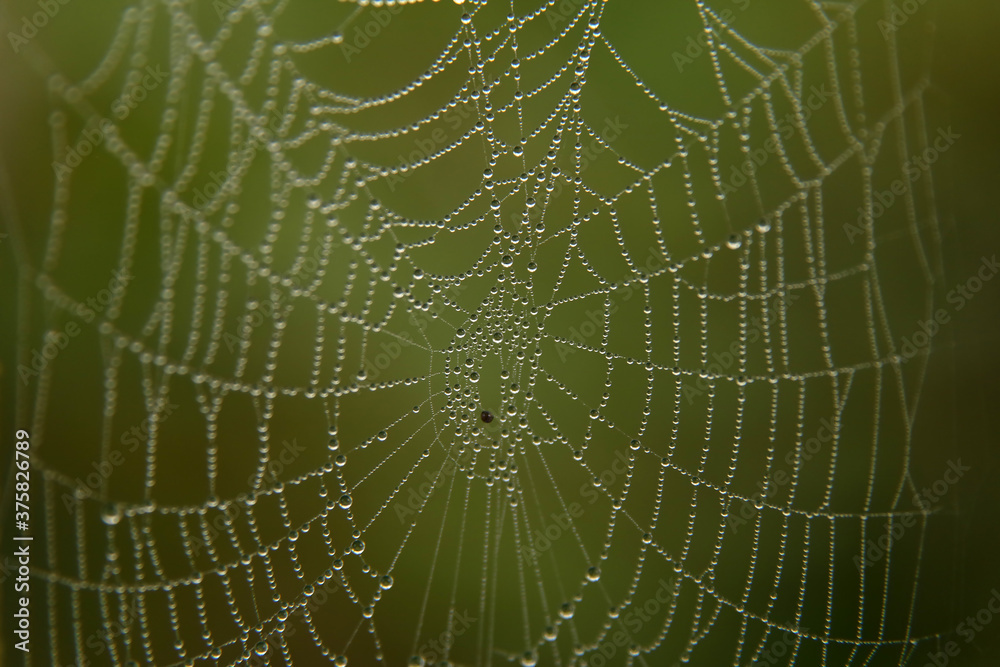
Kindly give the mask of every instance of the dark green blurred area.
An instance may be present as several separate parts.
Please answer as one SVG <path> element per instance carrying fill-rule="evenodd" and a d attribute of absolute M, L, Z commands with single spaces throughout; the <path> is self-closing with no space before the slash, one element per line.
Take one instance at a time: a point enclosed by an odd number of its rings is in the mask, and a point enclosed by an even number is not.
<path fill-rule="evenodd" d="M 73 317 L 47 301 L 33 282 L 49 251 L 59 254 L 48 275 L 66 294 L 81 301 L 107 287 L 122 255 L 128 174 L 118 158 L 99 148 L 74 169 L 62 248 L 47 248 L 55 187 L 47 78 L 50 66 L 73 82 L 87 76 L 102 59 L 128 5 L 70 0 L 20 55 L 0 47 L 0 281 L 3 452 L 12 452 L 15 429 L 31 430 L 35 455 L 68 480 L 91 473 L 108 433 L 115 444 L 146 417 L 142 383 L 160 381 L 126 349 L 117 377 L 118 402 L 106 416 L 103 385 L 111 351 L 91 325 L 56 358 L 50 383 L 22 382 L 17 372 L 50 329 L 62 330 Z M 363 345 L 356 336 L 345 344 L 341 378 L 324 366 L 323 383 L 345 380 L 409 339 L 374 382 L 432 375 L 426 382 L 344 395 L 338 437 L 351 484 L 373 470 L 352 495 L 352 512 L 363 525 L 383 511 L 365 532 L 365 560 L 395 580 L 374 615 L 387 664 L 405 664 L 413 649 L 417 610 L 427 605 L 423 638 L 446 626 L 450 594 L 478 618 L 483 551 L 496 560 L 488 588 L 497 605 L 457 639 L 453 659 L 464 665 L 481 663 L 483 634 L 514 657 L 523 641 L 520 571 L 513 543 L 487 532 L 501 507 L 480 482 L 467 497 L 459 473 L 450 500 L 435 493 L 424 511 L 442 526 L 408 533 L 408 520 L 388 499 L 407 498 L 445 461 L 444 448 L 422 424 L 444 419 L 423 402 L 446 386 L 442 370 L 463 356 L 445 353 L 462 312 L 491 309 L 523 318 L 525 332 L 538 320 L 529 309 L 601 286 L 577 265 L 560 278 L 567 234 L 514 258 L 509 274 L 532 281 L 532 304 L 490 296 L 500 271 L 467 277 L 436 316 L 414 319 L 400 309 Z M 880 390 L 870 369 L 854 375 L 844 415 L 832 511 L 861 513 L 869 485 L 873 431 L 879 456 L 869 508 L 888 508 L 907 464 L 917 489 L 933 484 L 957 458 L 972 468 L 929 519 L 922 546 L 911 532 L 889 565 L 879 562 L 863 605 L 881 611 L 883 584 L 889 591 L 884 636 L 948 634 L 998 587 L 997 327 L 1000 283 L 989 282 L 933 339 L 934 354 L 903 364 L 903 382 L 886 370 Z M 900 204 L 877 221 L 877 255 L 885 312 L 897 340 L 916 331 L 929 303 L 948 308 L 947 294 L 999 250 L 1000 133 L 997 126 L 1000 9 L 992 2 L 967 0 L 924 4 L 897 36 L 900 82 L 907 91 L 930 69 L 924 118 L 908 111 L 906 133 L 889 133 L 872 182 L 882 190 L 900 175 L 896 150 L 948 126 L 961 136 L 932 170 L 934 189 L 921 201 L 915 234 Z M 627 508 L 648 522 L 658 490 L 657 457 L 668 455 L 676 381 L 689 391 L 696 383 L 656 370 L 648 426 L 642 427 L 648 373 L 639 366 L 617 365 L 606 388 L 603 355 L 583 350 L 566 353 L 552 337 L 570 338 L 606 300 L 594 295 L 552 308 L 540 346 L 543 369 L 578 394 L 576 401 L 542 381 L 534 390 L 569 443 L 588 442 L 585 460 L 596 474 L 613 468 L 640 427 L 651 455 L 636 466 Z M 232 106 L 215 93 L 204 157 L 180 198 L 235 243 L 257 252 L 264 242 L 274 246 L 272 271 L 311 280 L 297 261 L 324 241 L 323 218 L 309 209 L 308 192 L 329 201 L 342 185 L 335 175 L 276 202 L 263 146 L 227 206 L 200 206 L 195 199 L 229 163 Z M 672 54 L 701 29 L 695 3 L 610 2 L 600 29 L 643 82 L 681 113 L 719 119 L 726 113 L 707 53 L 679 72 Z M 464 8 L 429 1 L 406 9 L 355 55 L 333 46 L 295 56 L 301 77 L 355 99 L 388 94 L 419 78 L 449 43 Z M 591 504 L 587 476 L 564 450 L 533 450 L 530 444 L 518 467 L 532 476 L 531 507 L 546 521 L 577 501 L 585 511 L 572 539 L 556 540 L 540 571 L 546 585 L 568 600 L 603 547 L 614 511 L 605 496 Z M 180 218 L 163 214 L 162 186 L 184 177 L 185 148 L 195 134 L 204 75 L 197 65 L 181 89 L 176 135 L 155 184 L 132 196 L 139 207 L 133 274 L 115 326 L 138 339 L 163 288 L 164 263 Z M 785 623 L 795 619 L 805 530 L 810 526 L 812 577 L 798 621 L 804 628 L 843 637 L 857 631 L 841 612 L 827 619 L 828 580 L 837 610 L 857 608 L 856 533 L 829 540 L 823 521 L 796 517 L 789 534 L 786 569 L 773 615 Z M 698 218 L 706 241 L 724 249 L 688 263 L 679 274 L 720 294 L 739 291 L 739 253 L 723 246 L 730 233 L 747 231 L 794 192 L 776 159 L 761 167 L 759 198 L 748 185 L 722 204 L 712 197 L 704 159 L 692 166 Z M 413 285 L 417 300 L 435 299 L 432 283 L 475 266 L 495 231 L 482 223 L 411 251 L 410 259 L 436 277 L 419 282 L 411 265 L 401 263 L 392 280 L 352 291 L 351 244 L 339 245 L 315 297 L 354 313 L 388 311 L 394 282 Z M 676 152 L 675 133 L 653 104 L 605 52 L 591 58 L 580 113 L 593 128 L 624 119 L 614 149 L 649 170 Z M 170 382 L 170 403 L 180 406 L 160 424 L 156 496 L 158 505 L 206 505 L 210 441 L 194 383 L 180 375 Z M 403 179 L 377 178 L 367 188 L 382 208 L 414 221 L 439 221 L 480 186 L 488 152 L 478 137 Z M 576 242 L 601 276 L 624 281 L 631 271 L 623 256 L 660 258 L 647 192 L 638 188 L 618 204 L 619 237 L 606 210 L 580 226 Z M 682 400 L 677 466 L 695 470 L 706 445 L 705 482 L 722 483 L 729 470 L 738 404 L 735 384 L 721 383 L 715 393 L 711 436 L 705 446 L 707 396 Z M 673 553 L 684 548 L 689 519 L 696 528 L 687 561 L 693 572 L 710 564 L 722 508 L 716 495 L 701 495 L 694 513 L 687 477 L 667 475 L 655 539 Z M 332 455 L 324 400 L 279 395 L 267 430 L 275 451 L 286 441 L 306 448 L 279 477 L 284 481 L 321 469 Z M 239 498 L 255 475 L 260 409 L 247 394 L 232 393 L 218 419 L 219 499 Z M 227 271 L 230 304 L 270 299 L 271 287 L 235 260 L 228 270 L 219 257 L 200 258 L 194 240 L 180 253 L 174 328 L 190 330 L 201 260 L 212 292 Z M 800 2 L 709 3 L 736 15 L 732 25 L 753 43 L 795 50 L 817 29 L 817 15 Z M 467 83 L 466 58 L 399 101 L 336 118 L 356 133 L 386 132 L 426 117 Z M 669 273 L 649 281 L 654 362 L 670 368 L 677 335 L 681 369 L 700 367 L 698 299 L 681 298 L 682 324 L 672 323 Z M 865 248 L 839 231 L 860 204 L 861 174 L 855 165 L 832 174 L 822 187 L 827 269 L 831 274 L 862 261 Z M 813 434 L 837 398 L 831 381 L 821 377 L 776 383 L 777 462 L 793 449 L 796 425 Z M 46 612 L 54 599 L 62 664 L 73 663 L 73 624 L 98 634 L 101 610 L 94 596 L 82 595 L 78 612 L 64 585 L 34 599 L 33 664 L 50 664 Z M 362 162 L 395 165 L 431 143 L 436 151 L 473 128 L 477 117 L 458 106 L 412 134 L 350 144 L 350 154 Z M 839 366 L 872 358 L 860 276 L 830 286 L 828 334 Z M 715 589 L 728 597 L 742 594 L 752 557 L 771 577 L 781 549 L 780 523 L 773 520 L 755 537 L 751 526 L 725 537 L 733 545 L 718 564 Z M 747 388 L 735 489 L 750 496 L 765 468 L 773 385 L 757 381 Z M 869 124 L 895 104 L 886 73 L 894 57 L 874 25 L 885 4 L 869 1 L 857 12 Z M 305 387 L 310 379 L 317 315 L 287 289 L 294 306 L 272 384 Z M 86 501 L 87 553 L 74 549 L 77 528 L 67 515 L 53 521 L 58 547 L 35 568 L 78 575 L 78 555 L 96 579 L 105 549 L 97 502 Z M 472 423 L 483 407 L 502 417 L 484 430 L 483 445 L 517 420 L 504 414 L 503 371 L 531 363 L 515 361 L 516 343 L 507 338 L 501 353 L 478 359 Z M 669 221 L 663 242 L 676 259 L 697 253 L 684 182 L 666 169 L 653 178 L 660 219 Z M 317 477 L 288 488 L 288 509 L 267 494 L 254 508 L 265 543 L 324 510 Z M 349 3 L 290 3 L 273 28 L 283 42 L 328 36 L 353 10 Z M 360 626 L 350 665 L 374 663 L 359 604 L 341 588 L 316 613 L 316 623 L 341 643 Z M 600 582 L 620 600 L 632 584 L 643 531 L 619 515 Z M 788 311 L 794 373 L 823 369 L 817 310 L 810 289 Z M 640 284 L 628 296 L 620 289 L 608 347 L 627 357 L 646 354 Z M 688 664 L 730 665 L 738 636 L 754 647 L 763 633 L 727 611 Z M 152 150 L 169 88 L 164 81 L 120 123 L 123 140 L 147 157 Z M 605 152 L 587 170 L 579 210 L 587 212 L 636 178 Z M 123 68 L 76 106 L 60 103 L 71 139 L 83 129 L 80 108 L 111 119 L 125 85 Z M 141 504 L 147 467 L 140 448 L 113 473 L 107 496 L 127 504 Z M 175 520 L 151 521 L 166 580 L 190 576 Z M 796 207 L 783 228 L 786 282 L 807 281 L 812 270 Z M 677 609 L 680 626 L 646 662 L 668 665 L 688 641 L 697 589 L 687 578 Z M 522 90 L 539 86 L 571 57 L 584 24 L 573 38 L 519 67 Z M 723 351 L 739 336 L 736 303 L 711 303 L 710 350 Z M 989 626 L 949 664 L 985 666 L 1000 660 L 999 626 Z M 827 157 L 846 150 L 834 104 L 815 113 L 816 150 Z M 257 38 L 249 20 L 240 24 L 217 59 L 235 78 Z M 296 169 L 310 175 L 329 157 L 339 170 L 346 151 L 306 142 L 288 154 Z M 318 525 L 298 537 L 301 564 L 311 579 L 330 566 Z M 827 458 L 804 466 L 796 502 L 813 507 L 823 504 Z M 372 207 L 360 199 L 337 213 L 339 230 L 356 239 L 374 231 Z M 244 381 L 266 377 L 270 317 L 252 331 Z M 588 592 L 573 616 L 580 638 L 598 633 L 608 605 Z M 675 571 L 649 554 L 633 601 L 647 601 Z M 170 63 L 167 8 L 160 6 L 145 67 Z M 552 111 L 564 89 L 554 87 L 524 101 L 524 127 L 534 127 Z M 546 237 L 573 217 L 574 193 L 566 187 L 545 206 Z M 166 595 L 151 594 L 157 654 L 171 654 Z M 548 43 L 553 30 L 543 17 L 518 33 L 524 53 Z M 826 53 L 818 48 L 802 61 L 804 90 L 827 75 Z M 343 567 L 362 600 L 372 597 L 377 582 L 349 557 Z M 722 126 L 720 174 L 737 167 L 738 133 Z M 10 647 L 9 580 L 3 590 L 4 664 L 22 664 L 23 656 Z M 66 489 L 54 477 L 47 497 L 35 486 L 37 505 L 62 513 Z M 231 378 L 238 357 L 223 345 L 205 374 Z M 34 9 L 31 2 L 7 1 L 0 13 L 6 31 Z M 476 17 L 476 26 L 502 26 L 511 4 L 492 3 Z M 507 199 L 499 212 L 506 233 L 518 231 L 524 203 Z M 545 438 L 557 431 L 522 397 L 515 406 Z M 340 554 L 350 545 L 350 525 L 336 512 L 329 527 Z M 547 131 L 524 145 L 528 165 L 541 161 L 550 149 Z M 287 562 L 275 574 L 286 601 L 302 591 Z M 504 154 L 494 167 L 496 181 L 518 178 L 522 162 Z M 211 2 L 191 10 L 203 35 L 219 26 Z M 394 261 L 394 242 L 387 238 L 365 245 L 381 266 Z M 733 99 L 752 90 L 750 77 L 734 68 L 726 74 Z M 921 644 L 907 664 L 921 667 L 951 636 Z M 255 110 L 270 93 L 258 75 L 242 91 Z M 489 197 L 479 197 L 449 223 L 467 222 L 489 210 Z M 161 350 L 174 361 L 188 354 L 189 341 L 178 332 Z M 2 554 L 7 555 L 12 513 L 9 480 L 5 485 Z M 830 648 L 826 665 L 865 664 L 839 645 Z M 794 664 L 820 665 L 822 644 L 810 641 Z M 749 374 L 767 374 L 763 345 L 749 350 Z M 222 614 L 209 619 L 224 642 L 235 636 L 234 624 Z M 514 119 L 500 117 L 496 131 L 509 146 L 519 131 Z M 768 584 L 756 582 L 747 610 L 766 607 Z M 399 228 L 398 241 L 409 243 L 428 237 L 428 227 Z M 796 144 L 790 159 L 810 179 L 808 149 Z M 129 535 L 117 533 L 123 569 L 133 568 Z M 299 623 L 290 644 L 309 655 L 307 626 Z M 273 209 L 286 211 L 280 236 L 268 241 Z M 867 665 L 904 664 L 898 652 L 885 651 Z M 568 173 L 573 167 L 566 138 L 555 164 Z M 565 662 L 576 640 L 562 632 L 556 644 Z M 909 610 L 916 558 L 922 559 L 912 619 Z M 926 247 L 931 285 L 924 283 L 917 246 Z M 215 614 L 227 607 L 219 587 L 209 593 Z M 193 617 L 196 599 L 184 592 L 180 614 Z M 799 387 L 810 397 L 805 417 L 798 422 Z M 511 51 L 484 70 L 500 77 Z M 865 636 L 875 636 L 880 617 L 865 616 Z M 660 629 L 648 623 L 636 637 L 650 642 Z M 508 80 L 493 92 L 506 102 L 514 93 Z M 292 134 L 303 131 L 310 114 L 296 113 Z M 534 10 L 538 2 L 513 2 L 517 16 Z M 242 553 L 225 543 L 219 557 L 237 561 Z M 836 551 L 833 573 L 814 560 Z M 532 632 L 542 611 L 531 590 Z M 398 488 L 428 449 L 428 463 Z M 219 664 L 237 661 L 240 652 L 230 645 Z M 255 608 L 244 585 L 236 606 Z M 286 77 L 275 98 L 295 96 Z M 261 597 L 259 611 L 272 615 L 278 607 Z M 436 552 L 434 592 L 426 581 Z M 296 663 L 322 664 L 316 651 Z M 832 55 L 845 69 L 853 54 Z M 367 8 L 350 25 L 369 24 Z M 901 391 L 913 418 L 900 413 Z M 940 237 L 927 221 L 936 210 Z M 778 117 L 792 110 L 775 99 Z M 588 413 L 603 401 L 600 421 Z M 241 526 L 242 545 L 254 538 Z"/>

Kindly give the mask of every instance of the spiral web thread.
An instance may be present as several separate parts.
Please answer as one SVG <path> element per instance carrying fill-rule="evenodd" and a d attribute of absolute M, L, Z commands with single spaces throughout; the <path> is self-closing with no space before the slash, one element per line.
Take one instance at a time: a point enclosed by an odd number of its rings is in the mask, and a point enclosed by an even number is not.
<path fill-rule="evenodd" d="M 61 357 L 32 381 L 35 469 L 44 476 L 44 559 L 35 563 L 44 612 L 37 614 L 52 664 L 907 664 L 922 638 L 914 627 L 926 509 L 914 508 L 908 470 L 913 397 L 919 395 L 920 363 L 904 364 L 879 268 L 882 248 L 904 248 L 928 309 L 937 229 L 930 174 L 901 196 L 894 210 L 872 222 L 879 177 L 895 179 L 934 136 L 924 127 L 924 78 L 905 83 L 891 30 L 865 71 L 861 34 L 886 15 L 882 3 L 794 2 L 813 25 L 793 49 L 757 45 L 735 28 L 751 20 L 706 2 L 678 2 L 677 14 L 697 20 L 687 34 L 706 36 L 683 81 L 714 76 L 714 117 L 688 113 L 685 95 L 645 81 L 607 31 L 615 2 L 453 4 L 442 50 L 415 79 L 379 96 L 355 97 L 312 80 L 301 61 L 320 53 L 339 67 L 355 26 L 371 25 L 372 11 L 384 3 L 397 29 L 422 7 L 392 7 L 391 2 L 353 7 L 333 29 L 318 16 L 301 39 L 281 32 L 295 1 L 230 3 L 214 23 L 207 5 L 145 1 L 125 12 L 98 67 L 74 82 L 37 54 L 50 79 L 54 161 L 78 144 L 79 126 L 101 115 L 91 98 L 122 94 L 166 44 L 170 75 L 139 109 L 155 109 L 157 132 L 152 142 L 129 138 L 128 122 L 119 123 L 99 150 L 122 167 L 110 173 L 125 184 L 112 268 L 134 277 L 115 283 L 109 305 L 85 327 L 102 364 L 100 444 L 83 442 L 95 469 L 109 466 L 120 434 L 137 422 L 121 406 L 139 400 L 145 435 L 137 454 L 91 488 L 47 453 L 53 439 L 54 388 L 66 375 Z M 57 180 L 45 253 L 36 280 L 50 330 L 81 314 L 85 295 L 67 279 L 77 188 L 96 156 Z M 896 521 L 916 516 L 916 525 L 878 563 L 856 571 L 852 559 Z M 769 157 L 739 186 L 732 170 L 772 139 Z M 802 452 L 821 421 L 832 426 L 830 439 L 808 464 Z M 789 481 L 761 501 L 757 483 L 783 467 Z M 869 222 L 854 239 L 841 228 L 859 206 Z M 833 94 L 815 111 L 806 109 L 817 84 Z M 182 432 L 185 410 L 203 423 L 202 433 Z M 210 165 L 211 143 L 225 142 L 226 161 Z M 242 67 L 222 65 L 240 43 Z M 138 261 L 139 248 L 151 248 L 158 261 Z M 413 116 L 399 125 L 382 109 Z M 653 65 L 674 67 L 668 52 Z"/>

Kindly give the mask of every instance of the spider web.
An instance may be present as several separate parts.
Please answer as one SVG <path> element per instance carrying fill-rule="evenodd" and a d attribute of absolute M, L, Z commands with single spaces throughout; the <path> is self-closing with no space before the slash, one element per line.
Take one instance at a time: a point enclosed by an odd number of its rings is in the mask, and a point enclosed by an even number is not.
<path fill-rule="evenodd" d="M 569 2 L 361 3 L 322 7 L 282 0 L 248 3 L 143 2 L 123 12 L 99 64 L 84 75 L 33 51 L 51 91 L 54 160 L 62 165 L 107 107 L 160 62 L 168 76 L 107 133 L 100 149 L 57 177 L 47 238 L 35 280 L 51 341 L 67 321 L 85 320 L 84 333 L 32 380 L 34 467 L 44 478 L 44 511 L 34 575 L 44 588 L 35 614 L 51 664 L 431 664 L 690 664 L 904 665 L 928 635 L 915 620 L 929 509 L 911 504 L 910 431 L 926 354 L 905 363 L 898 341 L 929 313 L 940 240 L 929 172 L 887 207 L 877 198 L 936 138 L 925 117 L 926 68 L 906 69 L 904 30 L 884 30 L 889 4 L 796 2 L 784 7 L 694 1 L 661 7 L 588 0 Z M 87 213 L 94 188 L 120 199 L 109 220 Z M 887 536 L 884 556 L 869 559 L 868 542 Z M 86 304 L 104 286 L 111 297 Z"/>

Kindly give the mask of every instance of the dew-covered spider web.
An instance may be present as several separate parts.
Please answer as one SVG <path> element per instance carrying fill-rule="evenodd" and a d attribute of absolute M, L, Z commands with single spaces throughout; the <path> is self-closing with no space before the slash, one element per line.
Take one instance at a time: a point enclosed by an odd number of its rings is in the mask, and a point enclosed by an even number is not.
<path fill-rule="evenodd" d="M 940 247 L 932 174 L 918 158 L 943 134 L 926 119 L 928 43 L 925 12 L 887 23 L 897 8 L 884 2 L 533 0 L 442 3 L 147 0 L 123 9 L 93 33 L 90 52 L 61 55 L 40 36 L 24 53 L 48 83 L 54 168 L 51 214 L 37 251 L 22 257 L 24 393 L 36 472 L 35 645 L 29 664 L 506 665 L 904 665 L 936 630 L 918 622 L 930 508 L 912 501 L 911 427 L 928 351 L 903 355 L 899 343 L 930 313 Z M 60 350 L 36 369 L 30 352 L 50 342 Z M 81 332 L 59 348 L 70 322 Z"/>

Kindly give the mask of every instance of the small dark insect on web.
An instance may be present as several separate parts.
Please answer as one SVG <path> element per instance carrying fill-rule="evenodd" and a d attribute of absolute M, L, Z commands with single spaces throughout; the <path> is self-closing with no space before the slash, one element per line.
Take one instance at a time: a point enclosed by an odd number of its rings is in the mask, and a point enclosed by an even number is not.
<path fill-rule="evenodd" d="M 490 411 L 483 411 L 481 414 L 481 418 L 484 423 L 489 423 L 493 421 L 494 417 Z"/>

